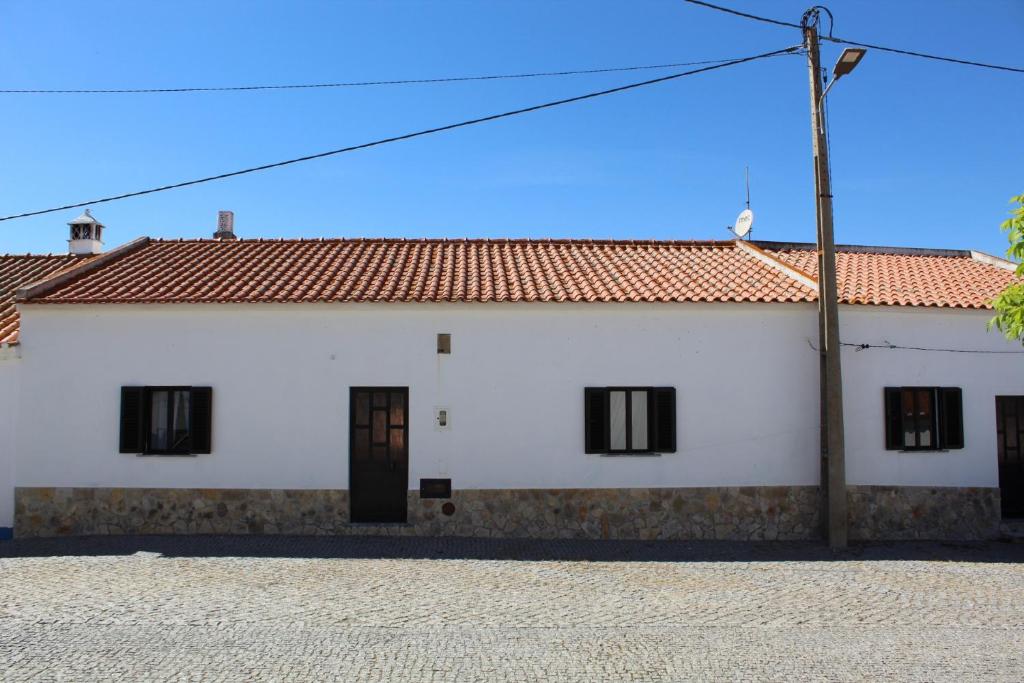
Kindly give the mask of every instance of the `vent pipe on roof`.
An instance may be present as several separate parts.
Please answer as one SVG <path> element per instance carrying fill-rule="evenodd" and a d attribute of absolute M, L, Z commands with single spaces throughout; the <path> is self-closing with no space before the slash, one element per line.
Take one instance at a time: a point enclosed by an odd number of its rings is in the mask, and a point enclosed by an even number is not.
<path fill-rule="evenodd" d="M 83 256 L 99 254 L 102 250 L 102 231 L 104 226 L 91 215 L 87 208 L 82 215 L 68 223 L 70 229 L 69 248 L 69 253 L 76 256 Z"/>
<path fill-rule="evenodd" d="M 218 211 L 218 228 L 213 237 L 218 240 L 227 241 L 238 239 L 234 232 L 234 216 L 233 211 Z"/>

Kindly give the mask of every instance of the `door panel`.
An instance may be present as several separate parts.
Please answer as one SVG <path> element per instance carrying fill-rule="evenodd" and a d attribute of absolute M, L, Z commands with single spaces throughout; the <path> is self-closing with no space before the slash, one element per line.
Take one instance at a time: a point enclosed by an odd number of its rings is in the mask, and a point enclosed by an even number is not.
<path fill-rule="evenodd" d="M 350 499 L 351 522 L 405 522 L 407 518 L 408 461 L 408 428 L 407 421 L 408 389 L 404 387 L 353 387 L 350 391 Z"/>
<path fill-rule="evenodd" d="M 1024 396 L 1001 396 L 996 398 L 997 430 L 997 445 L 1002 518 L 1024 518 L 1024 398 Z"/>

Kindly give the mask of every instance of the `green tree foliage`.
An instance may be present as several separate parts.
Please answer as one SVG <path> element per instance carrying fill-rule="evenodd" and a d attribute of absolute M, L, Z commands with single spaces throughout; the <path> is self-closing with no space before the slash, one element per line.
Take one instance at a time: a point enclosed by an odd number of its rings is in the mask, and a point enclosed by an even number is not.
<path fill-rule="evenodd" d="M 994 327 L 1003 333 L 1008 339 L 1024 341 L 1024 282 L 1017 282 L 1008 286 L 992 303 L 997 315 L 989 322 L 989 328 Z M 1001 224 L 1001 228 L 1007 232 L 1010 245 L 1006 253 L 1009 258 L 1021 262 L 1016 271 L 1018 278 L 1024 279 L 1024 227 L 1024 194 L 1012 198 L 1010 202 L 1017 205 L 1011 212 L 1011 217 Z"/>

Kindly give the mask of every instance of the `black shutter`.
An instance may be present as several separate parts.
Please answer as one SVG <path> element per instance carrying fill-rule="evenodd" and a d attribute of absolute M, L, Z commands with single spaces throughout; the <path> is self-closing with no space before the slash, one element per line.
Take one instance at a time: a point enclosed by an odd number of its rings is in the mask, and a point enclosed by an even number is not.
<path fill-rule="evenodd" d="M 939 447 L 945 449 L 962 449 L 964 445 L 962 406 L 962 391 L 959 387 L 938 388 L 939 428 Z"/>
<path fill-rule="evenodd" d="M 200 454 L 207 454 L 211 453 L 212 427 L 212 387 L 191 387 L 190 405 L 191 453 Z"/>
<path fill-rule="evenodd" d="M 900 387 L 886 387 L 884 391 L 885 405 L 885 450 L 900 450 L 904 447 L 902 421 L 902 392 Z"/>
<path fill-rule="evenodd" d="M 608 434 L 609 430 L 608 417 L 608 393 L 606 389 L 600 388 L 585 388 L 585 453 L 604 453 L 608 451 Z"/>
<path fill-rule="evenodd" d="M 144 449 L 143 425 L 144 421 L 143 405 L 144 401 L 144 387 L 129 387 L 121 387 L 119 453 L 142 453 Z"/>
<path fill-rule="evenodd" d="M 669 453 L 676 452 L 676 411 L 675 388 L 671 387 L 657 388 L 652 390 L 654 406 L 654 426 L 653 433 L 654 439 L 651 450 L 656 452 Z"/>

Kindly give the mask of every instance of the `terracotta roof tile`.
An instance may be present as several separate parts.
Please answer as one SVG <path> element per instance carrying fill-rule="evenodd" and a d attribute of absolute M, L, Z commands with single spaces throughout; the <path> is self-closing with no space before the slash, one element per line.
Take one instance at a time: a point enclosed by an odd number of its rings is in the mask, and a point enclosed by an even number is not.
<path fill-rule="evenodd" d="M 0 344 L 18 344 L 20 317 L 15 304 L 15 294 L 18 289 L 46 278 L 76 264 L 83 263 L 87 259 L 70 255 L 0 255 Z"/>
<path fill-rule="evenodd" d="M 680 302 L 684 301 L 803 302 L 815 300 L 815 290 L 793 274 L 792 268 L 816 278 L 815 252 L 812 245 L 757 242 L 762 251 L 737 247 L 733 241 L 696 242 L 555 240 L 414 240 L 376 239 L 264 240 L 215 241 L 211 240 L 152 240 L 29 299 L 40 303 L 437 302 Z M 988 308 L 993 297 L 1014 279 L 1011 271 L 973 258 L 969 252 L 856 247 L 842 247 L 838 257 L 842 301 L 849 303 Z"/>
<path fill-rule="evenodd" d="M 812 301 L 813 290 L 789 278 L 785 273 L 736 249 L 732 242 L 663 242 L 653 241 L 332 239 L 326 240 L 153 241 L 117 259 L 32 298 L 33 302 L 74 303 L 248 302 L 519 302 Z"/>
<path fill-rule="evenodd" d="M 837 276 L 841 302 L 853 304 L 899 305 L 991 309 L 991 301 L 1015 279 L 1012 271 L 973 258 L 970 251 L 935 250 L 839 246 L 837 250 Z M 761 243 L 762 249 L 816 279 L 818 273 L 816 251 L 812 248 L 798 248 L 788 247 L 773 249 L 769 243 Z"/>

